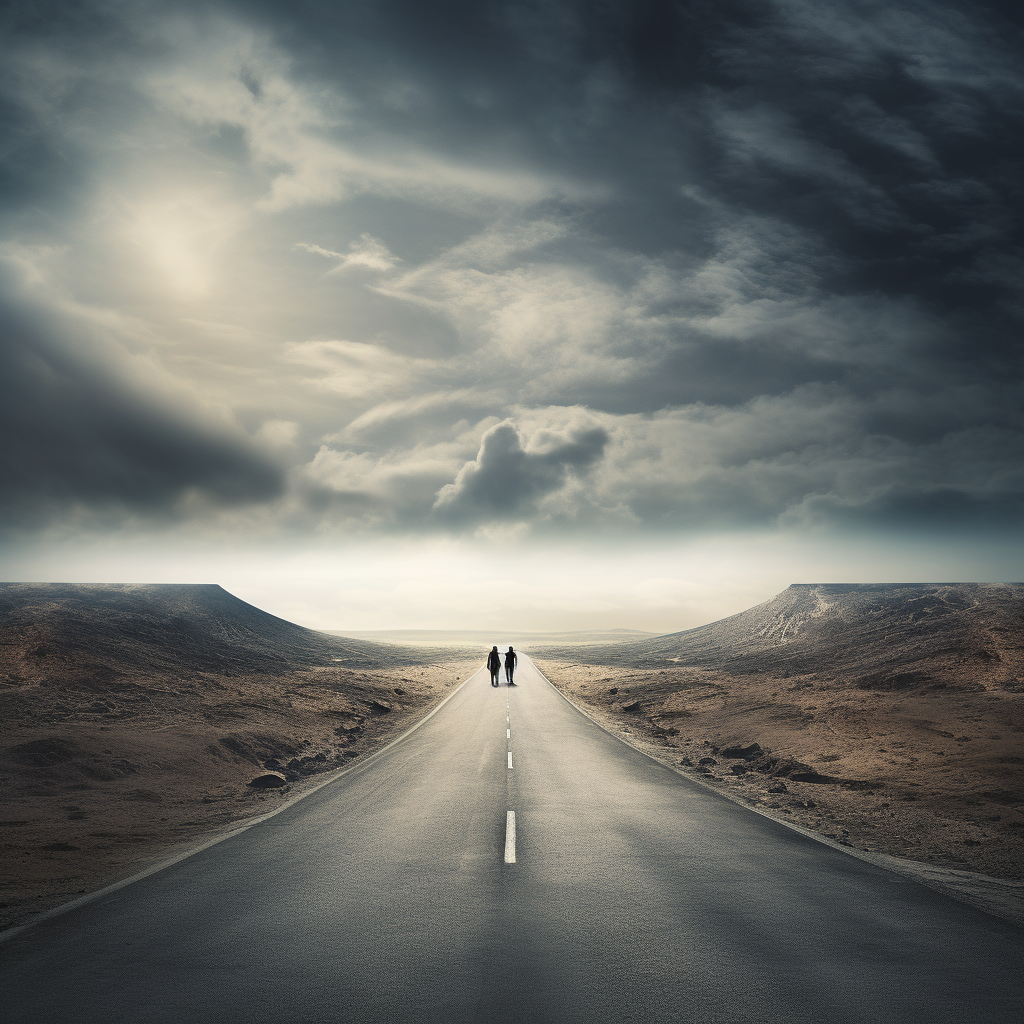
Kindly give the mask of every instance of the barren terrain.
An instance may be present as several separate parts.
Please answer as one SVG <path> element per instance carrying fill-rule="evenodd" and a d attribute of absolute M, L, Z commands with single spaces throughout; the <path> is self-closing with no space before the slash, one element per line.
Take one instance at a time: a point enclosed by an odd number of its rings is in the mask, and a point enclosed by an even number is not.
<path fill-rule="evenodd" d="M 580 651 L 538 650 L 534 656 L 547 676 L 599 720 L 678 768 L 733 792 L 757 807 L 851 846 L 1009 879 L 1024 879 L 1024 587 L 1017 585 L 822 586 L 792 588 L 765 604 L 710 626 L 634 644 Z"/>
<path fill-rule="evenodd" d="M 126 875 L 209 832 L 272 808 L 380 746 L 421 718 L 481 663 L 482 650 L 452 632 L 438 648 L 419 635 L 402 646 L 314 632 L 268 615 L 214 587 L 2 585 L 0 594 L 0 928 Z M 536 636 L 528 646 L 544 673 L 588 713 L 644 750 L 736 798 L 847 846 L 1005 879 L 1024 880 L 1024 585 L 796 586 L 758 607 L 697 630 L 607 644 L 608 633 L 542 648 Z"/>
<path fill-rule="evenodd" d="M 324 636 L 264 614 L 215 587 L 76 587 L 0 586 L 0 716 L 0 782 L 4 796 L 0 819 L 0 929 L 126 875 L 212 829 L 260 813 L 384 744 L 423 716 L 480 663 L 457 650 L 418 651 Z M 269 775 L 269 789 L 251 785 L 256 778 Z"/>

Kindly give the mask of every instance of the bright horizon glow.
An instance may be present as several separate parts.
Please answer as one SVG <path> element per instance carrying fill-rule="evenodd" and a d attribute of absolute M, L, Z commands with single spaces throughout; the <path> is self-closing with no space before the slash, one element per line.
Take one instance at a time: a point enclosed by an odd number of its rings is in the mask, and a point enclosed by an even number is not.
<path fill-rule="evenodd" d="M 726 535 L 651 543 L 625 542 L 610 548 L 591 543 L 534 545 L 511 542 L 501 545 L 448 540 L 378 540 L 347 548 L 337 546 L 253 549 L 205 545 L 97 542 L 86 548 L 79 543 L 5 556 L 0 564 L 5 579 L 25 582 L 215 583 L 254 606 L 310 628 L 334 630 L 496 629 L 526 632 L 622 628 L 667 633 L 704 625 L 758 604 L 795 583 L 1009 582 L 1024 578 L 1024 544 L 994 540 L 963 546 L 952 558 L 943 541 L 909 537 L 845 539 L 823 536 L 764 534 L 737 537 Z"/>

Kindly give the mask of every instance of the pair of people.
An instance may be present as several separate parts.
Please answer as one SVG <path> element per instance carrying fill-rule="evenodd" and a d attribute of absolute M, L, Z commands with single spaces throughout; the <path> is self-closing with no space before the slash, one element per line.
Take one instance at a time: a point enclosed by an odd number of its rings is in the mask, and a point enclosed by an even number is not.
<path fill-rule="evenodd" d="M 492 686 L 499 687 L 499 674 L 502 664 L 502 657 L 495 644 L 489 654 L 487 660 L 487 667 L 490 672 Z M 517 660 L 517 656 L 511 644 L 504 657 L 505 676 L 509 686 L 516 685 L 513 678 Z"/>

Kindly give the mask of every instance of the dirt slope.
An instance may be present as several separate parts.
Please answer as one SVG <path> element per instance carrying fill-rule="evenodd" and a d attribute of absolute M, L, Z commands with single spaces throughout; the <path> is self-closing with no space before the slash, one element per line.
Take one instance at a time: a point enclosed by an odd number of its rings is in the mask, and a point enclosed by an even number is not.
<path fill-rule="evenodd" d="M 405 648 L 312 631 L 253 607 L 214 584 L 116 585 L 0 583 L 0 641 L 6 647 L 21 648 L 26 668 L 34 662 L 107 679 L 112 672 L 149 671 L 187 671 L 280 673 L 292 668 L 319 665 L 372 666 L 421 663 L 430 654 Z"/>
<path fill-rule="evenodd" d="M 1024 584 L 797 584 L 761 605 L 708 625 L 647 640 L 595 649 L 591 663 L 655 667 L 681 665 L 711 667 L 737 674 L 748 672 L 832 673 L 867 688 L 897 689 L 952 680 L 981 671 L 987 679 L 1010 688 L 1024 685 Z M 564 652 L 554 645 L 536 651 L 538 656 L 559 657 Z M 575 660 L 588 661 L 586 653 L 573 651 Z"/>

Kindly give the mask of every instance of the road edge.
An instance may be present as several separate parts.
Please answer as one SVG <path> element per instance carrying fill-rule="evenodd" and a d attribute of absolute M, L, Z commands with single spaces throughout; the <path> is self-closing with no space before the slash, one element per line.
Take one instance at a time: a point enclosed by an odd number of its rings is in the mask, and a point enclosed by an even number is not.
<path fill-rule="evenodd" d="M 398 736 L 360 760 L 343 768 L 329 772 L 315 784 L 290 797 L 273 810 L 233 824 L 213 833 L 209 833 L 196 844 L 160 860 L 127 877 L 33 916 L 29 920 L 0 932 L 1 944 L 49 920 L 81 907 L 169 868 L 274 817 L 327 786 L 366 767 L 418 729 L 437 713 L 464 687 L 486 669 L 481 666 L 460 683 L 429 712 Z"/>
<path fill-rule="evenodd" d="M 608 735 L 681 778 L 738 806 L 840 852 L 905 878 L 1024 931 L 1024 882 L 996 878 L 979 873 L 931 866 L 912 860 L 864 850 L 833 840 L 796 823 L 776 817 L 735 795 L 656 757 L 621 734 L 612 731 L 548 679 L 532 657 L 526 655 L 539 676 L 568 704 Z M 997 896 L 1000 890 L 1006 896 L 1015 891 L 1019 892 L 1019 906 L 1006 906 Z M 991 890 L 993 894 L 988 900 L 979 890 Z"/>

